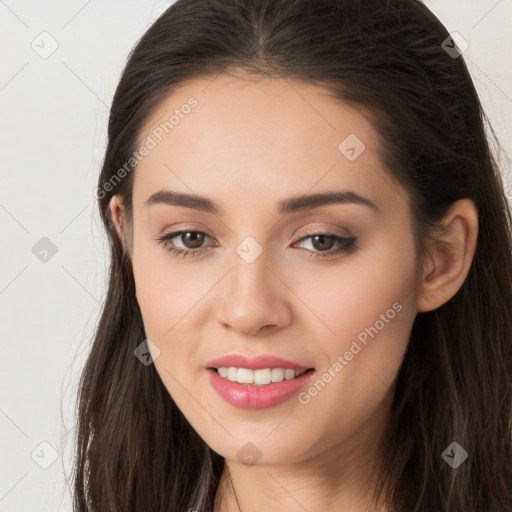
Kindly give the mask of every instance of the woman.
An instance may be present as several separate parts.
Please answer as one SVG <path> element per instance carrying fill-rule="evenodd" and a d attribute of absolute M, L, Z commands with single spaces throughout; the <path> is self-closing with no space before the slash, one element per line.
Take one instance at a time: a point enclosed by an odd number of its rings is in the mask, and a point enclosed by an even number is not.
<path fill-rule="evenodd" d="M 74 511 L 338 511 L 511 511 L 512 323 L 509 310 L 512 299 L 511 215 L 484 130 L 486 119 L 458 46 L 438 19 L 418 0 L 178 0 L 150 27 L 130 55 L 114 97 L 109 121 L 108 145 L 97 189 L 100 212 L 110 241 L 111 269 L 105 305 L 81 381 L 74 494 Z"/>

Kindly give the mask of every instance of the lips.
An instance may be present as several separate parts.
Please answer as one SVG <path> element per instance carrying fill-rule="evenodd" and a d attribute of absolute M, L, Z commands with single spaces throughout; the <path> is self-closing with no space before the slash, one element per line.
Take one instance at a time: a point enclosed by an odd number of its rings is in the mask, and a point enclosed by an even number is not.
<path fill-rule="evenodd" d="M 232 367 L 254 369 L 252 370 L 271 368 L 269 369 L 278 368 L 300 370 L 306 370 L 311 369 L 314 367 L 305 365 L 286 359 L 271 355 L 262 355 L 255 357 L 249 357 L 237 354 L 232 354 L 221 357 L 208 362 L 204 367 L 207 369 L 226 367 Z"/>
<path fill-rule="evenodd" d="M 228 403 L 236 407 L 250 409 L 261 409 L 273 407 L 289 400 L 310 381 L 315 371 L 313 367 L 283 358 L 271 355 L 262 355 L 255 357 L 249 357 L 238 354 L 231 354 L 209 361 L 205 366 L 210 384 L 217 393 Z M 304 373 L 291 379 L 264 385 L 243 384 L 232 381 L 219 375 L 216 369 L 221 368 L 227 369 L 232 367 L 254 370 L 276 369 L 304 371 Z"/>
<path fill-rule="evenodd" d="M 210 384 L 217 394 L 229 404 L 238 408 L 251 409 L 262 409 L 271 408 L 288 401 L 296 394 L 310 383 L 315 371 L 312 369 L 293 379 L 266 385 L 241 384 L 237 382 L 233 382 L 220 376 L 214 369 L 210 368 L 206 370 Z"/>

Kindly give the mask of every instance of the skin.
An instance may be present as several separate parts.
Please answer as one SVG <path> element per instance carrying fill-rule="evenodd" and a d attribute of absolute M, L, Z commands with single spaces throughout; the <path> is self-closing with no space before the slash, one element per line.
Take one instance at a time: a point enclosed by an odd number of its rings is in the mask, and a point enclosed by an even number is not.
<path fill-rule="evenodd" d="M 378 447 L 382 430 L 388 420 L 396 381 L 416 313 L 437 308 L 456 294 L 467 275 L 475 249 L 478 228 L 476 208 L 468 198 L 455 203 L 446 216 L 447 229 L 439 243 L 431 244 L 427 266 L 420 270 L 413 238 L 409 198 L 378 158 L 379 138 L 367 118 L 315 85 L 239 74 L 188 81 L 160 104 L 141 132 L 141 141 L 193 95 L 199 103 L 136 167 L 133 189 L 133 224 L 126 214 L 121 196 L 113 196 L 109 208 L 115 227 L 132 260 L 137 297 L 147 336 L 161 351 L 154 364 L 166 388 L 195 431 L 226 460 L 214 511 L 287 511 L 304 509 L 310 512 L 347 510 L 358 512 L 369 510 L 369 497 L 379 471 Z M 233 353 L 249 355 L 274 354 L 315 368 L 319 377 L 350 348 L 352 342 L 397 302 L 403 307 L 325 387 L 305 405 L 295 397 L 273 408 L 244 410 L 226 403 L 210 386 L 204 367 L 210 359 Z M 278 215 L 276 204 L 286 197 L 347 188 L 372 201 L 379 210 L 355 203 L 333 204 L 288 215 Z M 219 205 L 223 212 L 215 214 L 173 205 L 143 205 L 148 197 L 163 188 L 206 196 Z M 310 228 L 341 236 L 358 238 L 356 251 L 319 258 L 311 255 L 327 250 L 303 233 Z M 184 228 L 208 234 L 199 246 L 178 235 L 173 245 L 182 249 L 207 248 L 198 257 L 176 257 L 155 238 Z M 355 161 L 349 161 L 337 147 L 350 134 L 355 134 L 367 147 Z M 235 248 L 248 236 L 253 237 L 264 251 L 250 264 L 240 257 Z M 261 455 L 254 465 L 243 464 L 237 453 L 250 441 Z M 237 499 L 227 476 L 230 472 Z"/>

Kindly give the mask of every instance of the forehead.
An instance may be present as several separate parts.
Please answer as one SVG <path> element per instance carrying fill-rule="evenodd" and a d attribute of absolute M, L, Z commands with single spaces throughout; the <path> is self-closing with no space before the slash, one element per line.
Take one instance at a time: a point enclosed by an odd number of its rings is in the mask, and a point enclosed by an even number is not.
<path fill-rule="evenodd" d="M 329 91 L 313 84 L 237 73 L 237 76 L 224 75 L 187 81 L 161 102 L 149 117 L 140 133 L 139 143 L 151 140 L 152 148 L 137 166 L 134 183 L 134 203 L 142 204 L 151 194 L 164 187 L 218 196 L 229 190 L 238 192 L 240 198 L 274 196 L 287 197 L 319 187 L 323 189 L 358 186 L 360 194 L 376 195 L 391 179 L 379 159 L 379 139 L 370 121 L 363 113 L 333 97 Z"/>
<path fill-rule="evenodd" d="M 212 146 L 225 148 L 231 139 L 233 151 L 241 146 L 235 143 L 241 141 L 246 148 L 256 146 L 260 149 L 263 142 L 270 149 L 284 143 L 296 142 L 307 136 L 312 145 L 324 141 L 325 145 L 338 142 L 344 136 L 347 129 L 365 139 L 366 146 L 373 145 L 376 135 L 370 122 L 364 113 L 333 97 L 332 92 L 320 86 L 288 79 L 262 77 L 240 72 L 240 76 L 222 75 L 211 78 L 201 78 L 185 82 L 164 99 L 150 115 L 141 131 L 141 138 L 160 128 L 165 139 L 170 134 L 176 145 L 189 135 L 193 135 L 196 147 L 207 147 L 212 151 Z M 192 100 L 196 105 L 188 107 Z"/>

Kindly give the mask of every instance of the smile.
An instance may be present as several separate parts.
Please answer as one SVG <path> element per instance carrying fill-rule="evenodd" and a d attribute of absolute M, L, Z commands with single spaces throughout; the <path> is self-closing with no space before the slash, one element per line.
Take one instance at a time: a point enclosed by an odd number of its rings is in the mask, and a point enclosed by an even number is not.
<path fill-rule="evenodd" d="M 241 384 L 268 385 L 272 383 L 278 383 L 284 380 L 291 380 L 303 374 L 307 370 L 300 370 L 277 368 L 256 369 L 256 370 L 244 368 L 230 367 L 221 367 L 216 369 L 220 376 L 233 382 L 237 382 Z"/>
<path fill-rule="evenodd" d="M 207 374 L 211 385 L 218 395 L 228 403 L 238 408 L 253 409 L 260 409 L 274 407 L 290 399 L 302 389 L 308 385 L 311 377 L 316 371 L 312 368 L 305 370 L 296 370 L 277 368 L 269 368 L 254 370 L 243 368 L 227 367 L 218 368 L 207 368 Z M 245 380 L 252 380 L 252 382 L 239 382 Z M 276 381 L 271 381 L 274 374 Z M 226 375 L 221 377 L 221 372 Z M 235 380 L 230 380 L 229 375 Z M 288 371 L 288 378 L 285 376 Z"/>

